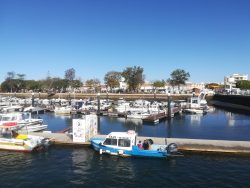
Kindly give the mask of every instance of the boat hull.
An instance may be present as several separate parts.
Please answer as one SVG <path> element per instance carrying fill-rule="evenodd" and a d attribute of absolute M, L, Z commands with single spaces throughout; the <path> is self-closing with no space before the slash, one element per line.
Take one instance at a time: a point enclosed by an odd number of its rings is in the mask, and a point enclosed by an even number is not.
<path fill-rule="evenodd" d="M 40 138 L 36 136 L 32 136 L 32 139 L 28 138 L 22 139 L 23 138 L 18 139 L 10 138 L 0 138 L 0 150 L 16 151 L 25 152 L 29 152 L 38 151 L 46 149 L 50 144 L 50 140 L 45 138 Z"/>

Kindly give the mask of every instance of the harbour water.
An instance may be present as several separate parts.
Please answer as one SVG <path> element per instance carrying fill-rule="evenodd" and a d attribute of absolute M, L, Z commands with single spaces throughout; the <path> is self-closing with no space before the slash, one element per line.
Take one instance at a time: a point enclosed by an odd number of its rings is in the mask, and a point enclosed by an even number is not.
<path fill-rule="evenodd" d="M 53 146 L 48 151 L 41 153 L 21 153 L 1 151 L 0 156 L 0 171 L 1 187 L 72 187 L 250 187 L 249 173 L 250 165 L 250 158 L 242 156 L 231 156 L 196 154 L 187 154 L 183 157 L 168 159 L 121 158 L 113 156 L 100 155 L 89 148 L 77 148 Z M 100 117 L 100 134 L 106 134 L 112 131 L 125 131 L 129 129 L 133 129 L 137 131 L 139 135 L 144 136 L 187 138 L 219 139 L 240 140 L 250 140 L 250 117 L 243 114 L 233 113 L 218 109 L 215 110 L 205 115 L 200 116 L 192 115 L 182 115 L 174 117 L 171 121 L 164 121 L 155 125 L 149 124 L 144 125 L 139 121 L 135 121 L 105 117 Z M 40 115 L 49 126 L 49 130 L 55 131 L 59 131 L 71 126 L 71 117 L 54 116 L 53 114 Z"/>

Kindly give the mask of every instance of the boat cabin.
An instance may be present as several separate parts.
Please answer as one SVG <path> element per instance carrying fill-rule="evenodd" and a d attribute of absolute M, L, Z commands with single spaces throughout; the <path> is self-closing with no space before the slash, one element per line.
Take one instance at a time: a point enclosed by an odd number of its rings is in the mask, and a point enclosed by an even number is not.
<path fill-rule="evenodd" d="M 115 148 L 131 149 L 132 151 L 132 146 L 136 144 L 136 135 L 135 131 L 130 130 L 127 132 L 111 132 L 106 138 L 102 144 L 106 146 L 109 146 Z"/>
<path fill-rule="evenodd" d="M 202 99 L 198 97 L 192 97 L 188 99 L 187 108 L 194 108 L 198 109 L 203 108 L 201 109 L 207 108 L 207 101 L 204 99 Z"/>
<path fill-rule="evenodd" d="M 15 113 L 0 114 L 0 123 L 14 121 L 16 122 L 21 121 L 29 117 L 29 114 L 15 112 Z"/>

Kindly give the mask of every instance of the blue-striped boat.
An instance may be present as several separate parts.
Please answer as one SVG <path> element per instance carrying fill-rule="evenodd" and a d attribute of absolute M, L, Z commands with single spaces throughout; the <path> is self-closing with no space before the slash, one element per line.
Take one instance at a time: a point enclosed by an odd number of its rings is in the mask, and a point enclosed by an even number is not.
<path fill-rule="evenodd" d="M 137 135 L 135 132 L 130 130 L 131 131 L 125 132 L 112 132 L 105 138 L 92 138 L 91 140 L 91 144 L 93 148 L 101 154 L 105 154 L 121 156 L 144 157 L 164 158 L 175 155 L 180 154 L 177 150 L 177 145 L 174 143 L 167 145 L 154 144 L 152 140 L 150 139 L 144 140 L 142 149 L 138 144 L 139 142 L 137 139 Z"/>

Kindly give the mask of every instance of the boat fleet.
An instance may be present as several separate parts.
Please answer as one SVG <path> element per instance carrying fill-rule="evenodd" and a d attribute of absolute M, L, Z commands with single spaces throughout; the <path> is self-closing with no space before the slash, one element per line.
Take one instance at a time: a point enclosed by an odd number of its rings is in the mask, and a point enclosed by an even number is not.
<path fill-rule="evenodd" d="M 183 112 L 192 113 L 203 114 L 209 110 L 205 99 L 205 95 L 202 93 L 198 96 L 193 96 L 186 101 L 181 101 L 171 102 L 169 105 L 167 102 L 151 101 L 140 99 L 132 101 L 127 101 L 122 98 L 116 101 L 106 100 L 93 100 L 87 99 L 81 100 L 51 99 L 53 100 L 43 99 L 45 100 L 36 99 L 32 101 L 28 100 L 7 97 L 3 98 L 0 98 L 0 149 L 3 149 L 28 152 L 45 148 L 49 145 L 50 140 L 43 137 L 30 135 L 31 132 L 42 131 L 47 129 L 48 125 L 44 124 L 43 119 L 37 118 L 32 118 L 31 114 L 35 112 L 38 113 L 42 109 L 49 109 L 57 115 L 69 115 L 73 113 L 79 113 L 88 114 L 85 112 L 92 113 L 96 113 L 98 110 L 105 111 L 109 114 L 123 115 L 126 119 L 136 119 L 141 120 L 155 114 L 167 113 L 168 108 L 182 108 Z M 151 140 L 146 140 L 142 143 L 143 147 L 138 146 L 137 134 L 131 130 L 127 132 L 111 132 L 105 139 L 101 138 L 95 138 L 91 140 L 91 146 L 101 154 L 105 153 L 113 155 L 126 156 L 130 156 L 157 157 L 161 158 L 176 155 L 177 151 L 177 147 L 175 143 L 168 145 L 160 145 L 156 144 Z M 34 101 L 37 106 L 33 107 Z"/>
<path fill-rule="evenodd" d="M 56 99 L 41 99 L 37 98 L 33 99 L 36 107 L 32 106 L 32 99 L 22 99 L 14 97 L 6 97 L 0 99 L 0 109 L 3 113 L 17 111 L 33 112 L 45 111 L 49 111 L 53 112 L 58 115 L 68 115 L 78 113 L 84 114 L 89 113 L 94 113 L 99 110 L 109 115 L 109 114 L 124 115 L 128 118 L 142 119 L 148 116 L 161 113 L 166 113 L 169 107 L 168 102 L 164 101 L 150 101 L 142 99 L 139 99 L 131 101 L 127 101 L 121 98 L 116 101 L 111 100 L 107 99 L 100 99 L 99 101 L 96 99 L 72 99 L 70 100 L 58 98 Z M 186 101 L 182 100 L 176 101 L 171 101 L 170 106 L 171 110 L 177 107 L 181 109 L 183 112 L 192 113 L 203 114 L 209 111 L 209 107 L 205 98 L 206 93 L 202 92 L 197 96 L 192 96 Z"/>

